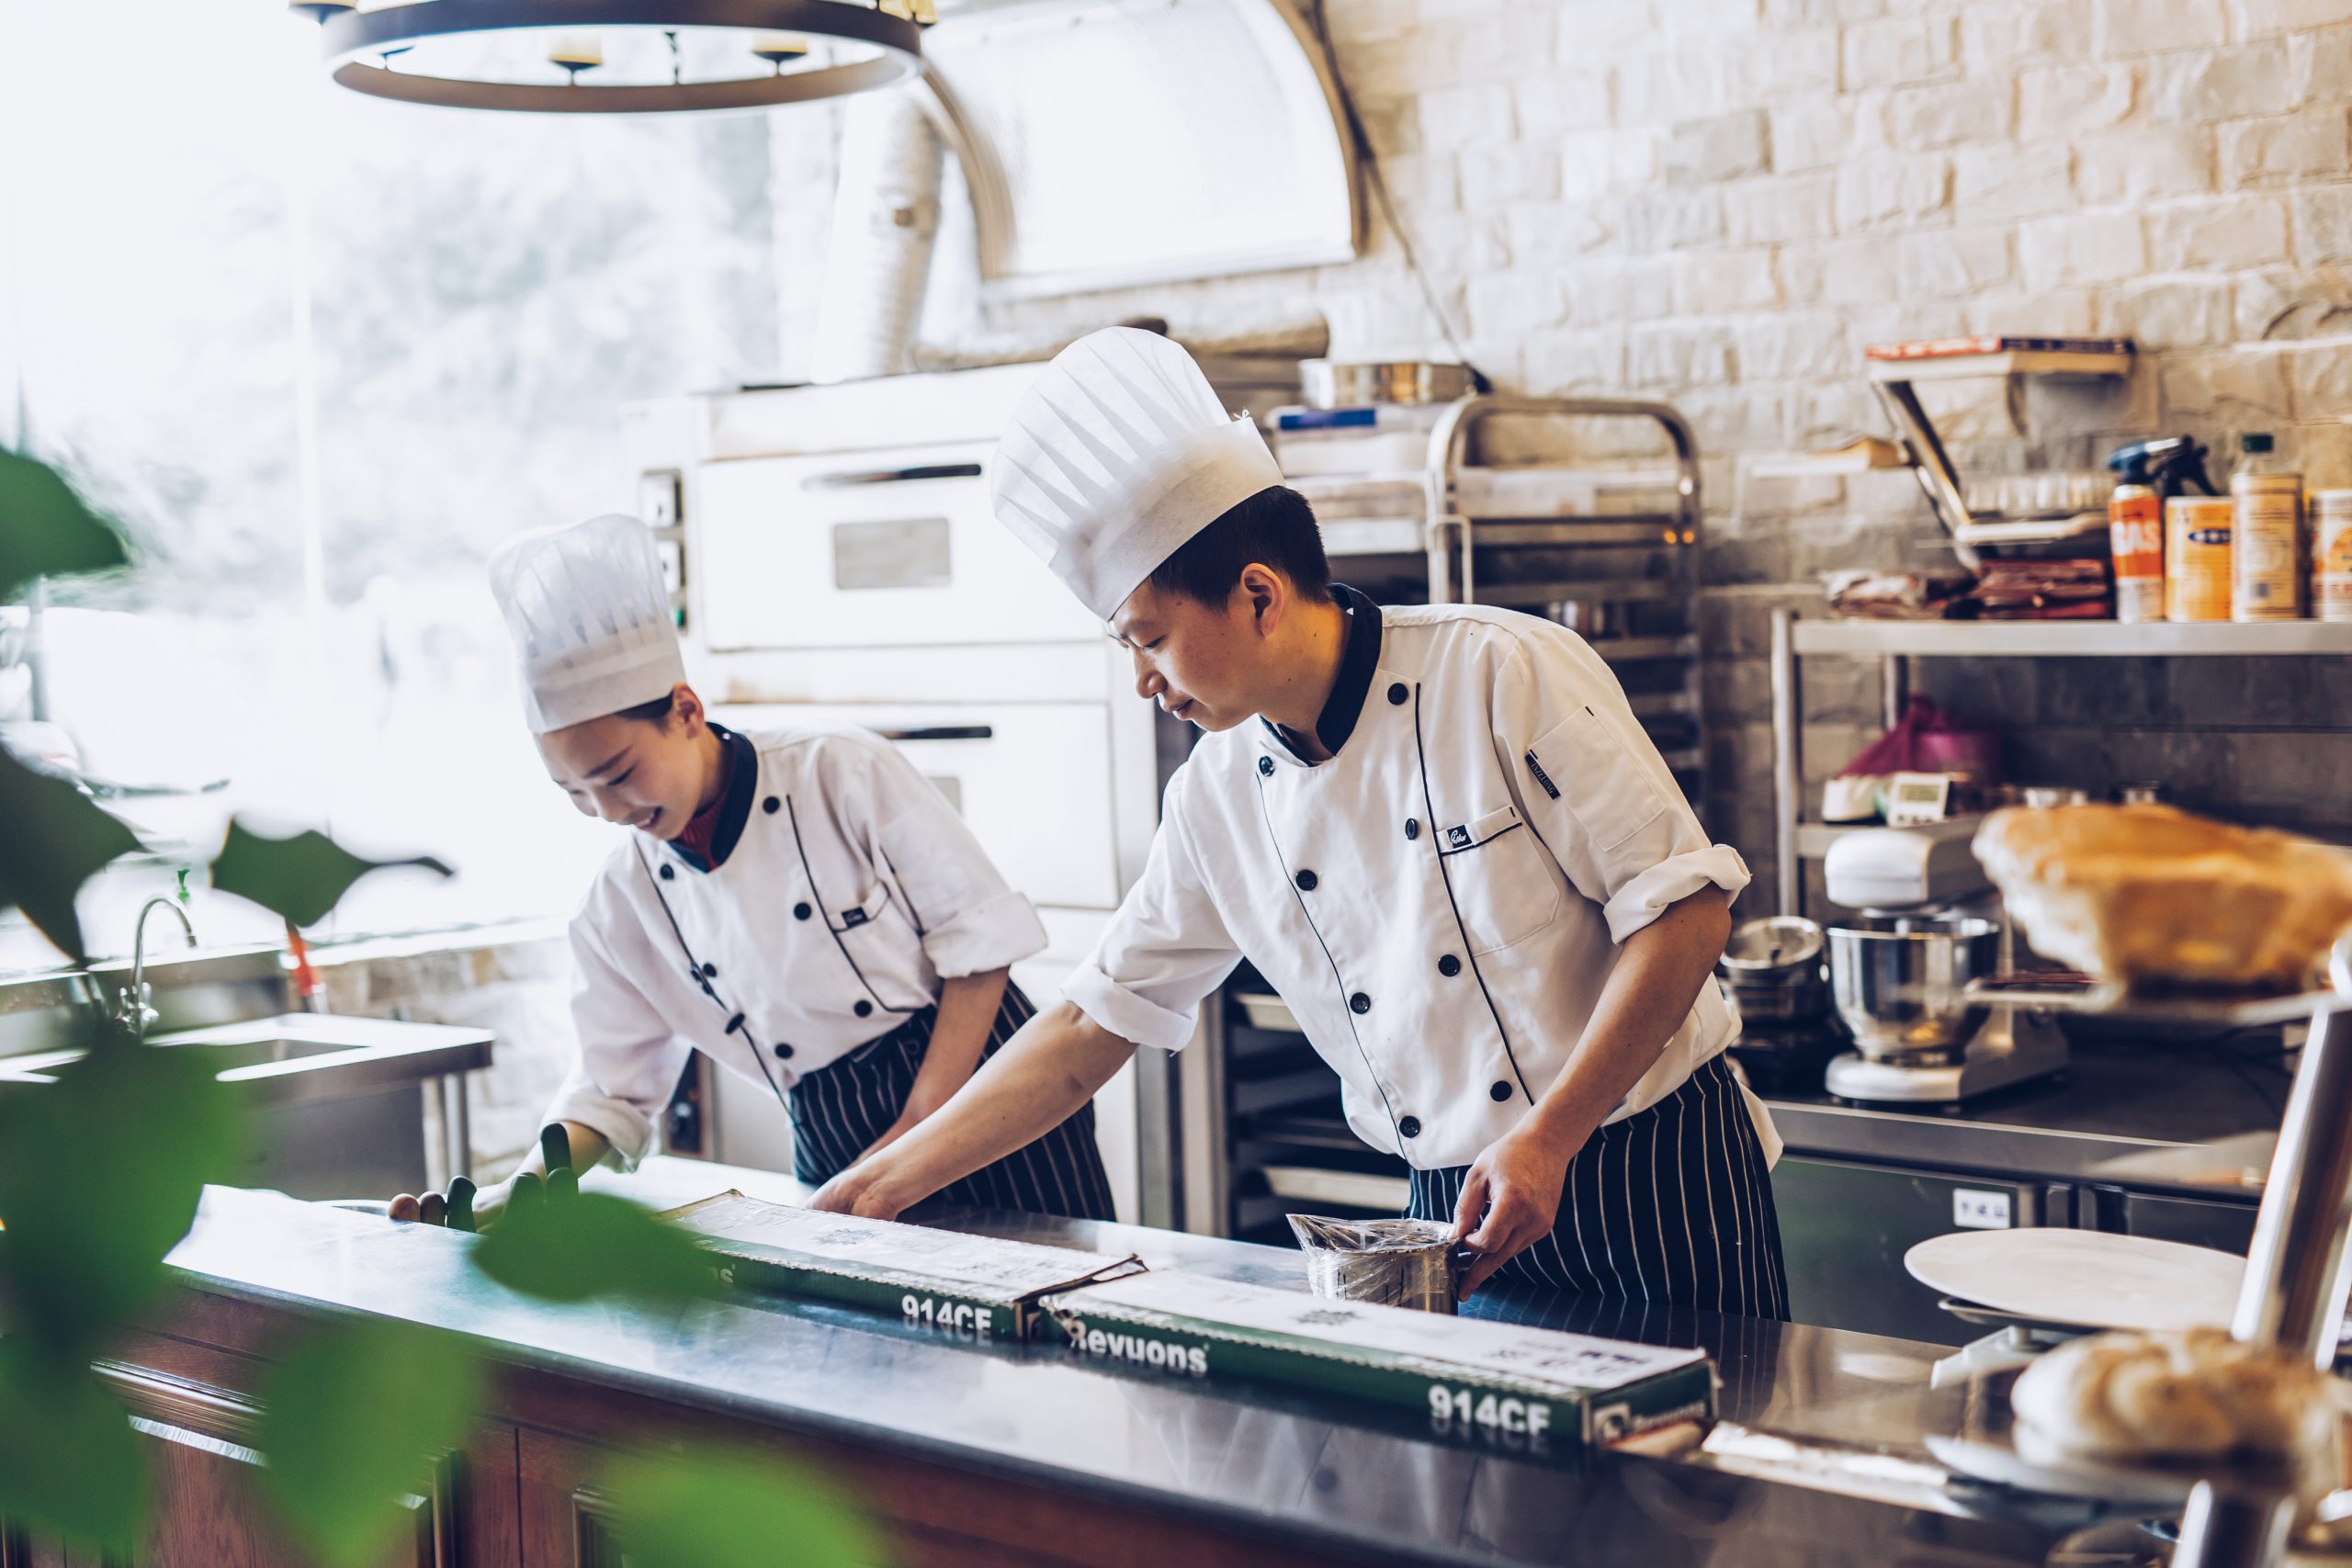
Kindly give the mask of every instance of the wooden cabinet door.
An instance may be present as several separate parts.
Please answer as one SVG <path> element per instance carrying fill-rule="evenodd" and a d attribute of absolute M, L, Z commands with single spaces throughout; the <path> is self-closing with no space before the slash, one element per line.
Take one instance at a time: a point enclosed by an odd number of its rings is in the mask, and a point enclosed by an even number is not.
<path fill-rule="evenodd" d="M 261 1457 L 251 1446 L 260 1407 L 239 1393 L 142 1369 L 109 1363 L 98 1369 L 129 1407 L 150 1464 L 153 1497 L 146 1540 L 137 1559 L 139 1568 L 308 1568 L 310 1559 L 280 1533 L 257 1486 Z M 406 1499 L 412 1526 L 386 1559 L 388 1568 L 458 1568 L 458 1455 L 437 1464 L 425 1494 Z"/>
<path fill-rule="evenodd" d="M 625 1568 L 625 1562 L 589 1481 L 606 1450 L 591 1444 L 526 1427 L 517 1429 L 520 1568 Z"/>

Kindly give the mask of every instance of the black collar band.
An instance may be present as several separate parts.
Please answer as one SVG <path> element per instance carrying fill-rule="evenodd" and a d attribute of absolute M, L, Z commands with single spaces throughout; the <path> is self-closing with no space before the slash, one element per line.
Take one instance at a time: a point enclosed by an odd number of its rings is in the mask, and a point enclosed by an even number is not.
<path fill-rule="evenodd" d="M 1333 600 L 1350 613 L 1346 641 L 1333 686 L 1316 723 L 1316 738 L 1324 750 L 1336 757 L 1354 732 L 1377 667 L 1383 641 L 1383 623 L 1379 606 L 1360 592 L 1345 584 L 1332 584 Z M 1295 757 L 1312 765 L 1312 761 L 1302 754 L 1283 728 L 1261 718 L 1267 730 Z"/>
<path fill-rule="evenodd" d="M 674 840 L 671 846 L 680 860 L 696 871 L 708 872 L 724 863 L 737 845 L 750 815 L 757 788 L 758 759 L 756 749 L 747 738 L 714 722 L 708 726 L 720 741 L 728 765 L 728 781 L 707 863 Z"/>

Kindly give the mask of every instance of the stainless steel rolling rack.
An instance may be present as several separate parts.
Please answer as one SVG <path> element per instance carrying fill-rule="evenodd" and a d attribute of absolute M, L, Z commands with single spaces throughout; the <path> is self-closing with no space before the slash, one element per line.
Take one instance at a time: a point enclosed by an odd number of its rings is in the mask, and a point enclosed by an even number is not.
<path fill-rule="evenodd" d="M 1629 400 L 1475 395 L 1459 399 L 1434 413 L 1421 469 L 1293 480 L 1316 506 L 1335 574 L 1387 603 L 1485 604 L 1570 621 L 1620 676 L 1631 704 L 1697 809 L 1705 814 L 1698 610 L 1702 530 L 1699 451 L 1689 424 L 1670 404 Z M 1184 1210 L 1190 1228 L 1290 1245 L 1282 1215 L 1290 1209 L 1369 1214 L 1401 1211 L 1407 1190 L 1403 1163 L 1365 1148 L 1341 1119 L 1337 1081 L 1307 1047 L 1279 1001 L 1246 971 L 1227 986 L 1215 1021 L 1214 1081 L 1186 1099 L 1218 1122 L 1186 1140 L 1188 1154 L 1216 1168 L 1186 1176 Z M 1498 421 L 1546 422 L 1541 450 L 1558 459 L 1501 468 L 1479 465 L 1480 438 Z"/>

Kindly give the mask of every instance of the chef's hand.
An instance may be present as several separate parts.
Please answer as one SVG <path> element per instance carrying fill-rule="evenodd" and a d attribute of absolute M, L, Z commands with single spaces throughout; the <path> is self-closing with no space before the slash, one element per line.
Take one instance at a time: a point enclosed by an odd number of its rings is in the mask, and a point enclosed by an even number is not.
<path fill-rule="evenodd" d="M 403 1193 L 390 1201 L 386 1216 L 395 1221 L 444 1224 L 452 1224 L 452 1199 L 458 1196 L 454 1180 L 451 1193 L 428 1192 L 421 1196 Z M 505 1209 L 514 1190 L 514 1178 L 470 1191 L 470 1225 L 460 1228 L 487 1229 Z"/>
<path fill-rule="evenodd" d="M 1573 1148 L 1563 1149 L 1538 1126 L 1524 1124 L 1491 1144 L 1469 1168 L 1454 1217 L 1453 1240 L 1465 1243 L 1476 1255 L 1464 1277 L 1460 1292 L 1466 1298 L 1515 1255 L 1551 1232 L 1555 1223 Z"/>
<path fill-rule="evenodd" d="M 813 1210 L 881 1220 L 895 1220 L 904 1206 L 889 1197 L 870 1158 L 864 1158 L 829 1181 L 811 1198 L 808 1206 Z"/>

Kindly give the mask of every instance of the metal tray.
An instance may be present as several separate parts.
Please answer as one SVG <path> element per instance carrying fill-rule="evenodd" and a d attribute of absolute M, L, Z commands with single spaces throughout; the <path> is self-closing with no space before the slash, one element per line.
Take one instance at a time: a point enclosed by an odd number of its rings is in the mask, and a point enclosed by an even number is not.
<path fill-rule="evenodd" d="M 1279 996 L 1267 993 L 1240 993 L 1236 998 L 1240 1004 L 1250 1025 L 1261 1029 L 1302 1033 L 1301 1027 L 1291 1010 Z"/>
<path fill-rule="evenodd" d="M 2233 1030 L 2307 1021 L 2322 1010 L 2352 1009 L 2352 999 L 2324 988 L 2302 992 L 2246 995 L 2214 992 L 2151 993 L 2132 991 L 2116 982 L 2096 983 L 2086 987 L 2037 987 L 1980 979 L 1965 986 L 1962 997 L 1970 1002 L 2169 1028 L 2196 1027 Z"/>

